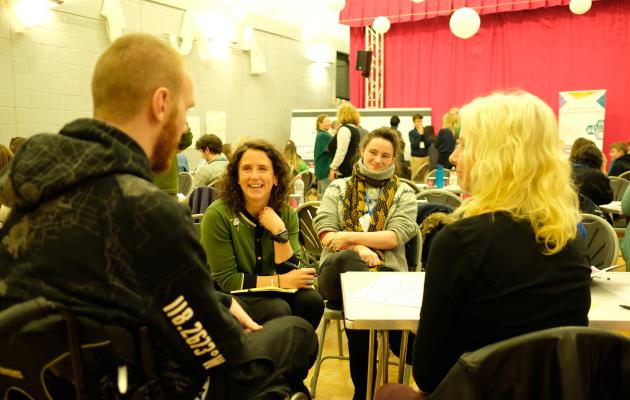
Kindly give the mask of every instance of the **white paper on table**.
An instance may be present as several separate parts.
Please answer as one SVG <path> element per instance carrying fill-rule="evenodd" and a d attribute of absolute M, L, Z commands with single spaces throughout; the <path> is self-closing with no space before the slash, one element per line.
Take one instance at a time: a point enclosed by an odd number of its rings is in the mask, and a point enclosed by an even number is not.
<path fill-rule="evenodd" d="M 409 279 L 404 276 L 397 276 L 394 272 L 390 275 L 382 277 L 354 293 L 353 298 L 375 303 L 408 307 L 421 308 L 423 292 L 423 285 L 418 286 L 418 281 Z"/>

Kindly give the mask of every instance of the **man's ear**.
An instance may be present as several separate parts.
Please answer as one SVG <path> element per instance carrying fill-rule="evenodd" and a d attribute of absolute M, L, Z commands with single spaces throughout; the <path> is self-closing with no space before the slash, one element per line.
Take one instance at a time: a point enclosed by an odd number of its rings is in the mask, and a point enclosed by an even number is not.
<path fill-rule="evenodd" d="M 168 115 L 170 105 L 169 103 L 169 99 L 171 96 L 170 91 L 164 87 L 160 87 L 155 90 L 151 99 L 150 109 L 151 115 L 157 122 L 161 122 L 165 121 Z"/>

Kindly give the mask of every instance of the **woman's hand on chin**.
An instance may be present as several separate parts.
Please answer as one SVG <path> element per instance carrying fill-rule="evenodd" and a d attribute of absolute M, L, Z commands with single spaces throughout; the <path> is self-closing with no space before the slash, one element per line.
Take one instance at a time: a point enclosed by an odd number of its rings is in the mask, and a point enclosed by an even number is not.
<path fill-rule="evenodd" d="M 265 206 L 259 214 L 258 218 L 259 222 L 262 226 L 273 234 L 278 234 L 286 229 L 284 222 L 282 220 L 271 207 Z"/>

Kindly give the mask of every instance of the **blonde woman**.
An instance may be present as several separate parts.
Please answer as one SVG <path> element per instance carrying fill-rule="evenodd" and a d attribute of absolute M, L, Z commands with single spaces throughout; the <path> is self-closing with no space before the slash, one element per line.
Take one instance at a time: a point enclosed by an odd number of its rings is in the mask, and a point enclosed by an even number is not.
<path fill-rule="evenodd" d="M 308 170 L 308 166 L 306 162 L 298 155 L 296 145 L 292 140 L 288 140 L 283 151 L 283 155 L 287 164 L 291 167 L 291 171 L 294 176 L 304 171 Z"/>
<path fill-rule="evenodd" d="M 339 177 L 348 177 L 352 175 L 352 168 L 358 157 L 358 150 L 361 136 L 359 130 L 360 118 L 360 114 L 352 104 L 348 103 L 344 103 L 338 108 L 337 120 L 340 125 L 336 135 L 331 139 L 328 145 L 328 152 L 332 157 L 329 174 L 329 183 Z"/>
<path fill-rule="evenodd" d="M 570 167 L 558 150 L 558 129 L 553 110 L 540 99 L 528 93 L 519 92 L 507 94 L 496 94 L 476 99 L 461 109 L 462 128 L 459 145 L 451 157 L 457 169 L 460 185 L 472 195 L 455 212 L 456 221 L 446 226 L 433 240 L 428 260 L 421 317 L 415 344 L 413 374 L 421 390 L 432 392 L 462 354 L 502 340 L 529 332 L 547 328 L 570 325 L 587 326 L 590 301 L 590 268 L 582 241 L 576 237 L 579 220 L 578 200 L 570 175 Z"/>

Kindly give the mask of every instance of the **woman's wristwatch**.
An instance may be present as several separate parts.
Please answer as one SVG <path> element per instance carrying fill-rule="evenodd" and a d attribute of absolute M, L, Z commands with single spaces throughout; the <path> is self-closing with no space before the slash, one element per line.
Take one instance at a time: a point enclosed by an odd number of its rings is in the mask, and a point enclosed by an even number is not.
<path fill-rule="evenodd" d="M 284 243 L 288 242 L 289 238 L 288 232 L 286 228 L 284 230 L 276 234 L 272 234 L 271 237 L 272 240 L 279 243 Z"/>

